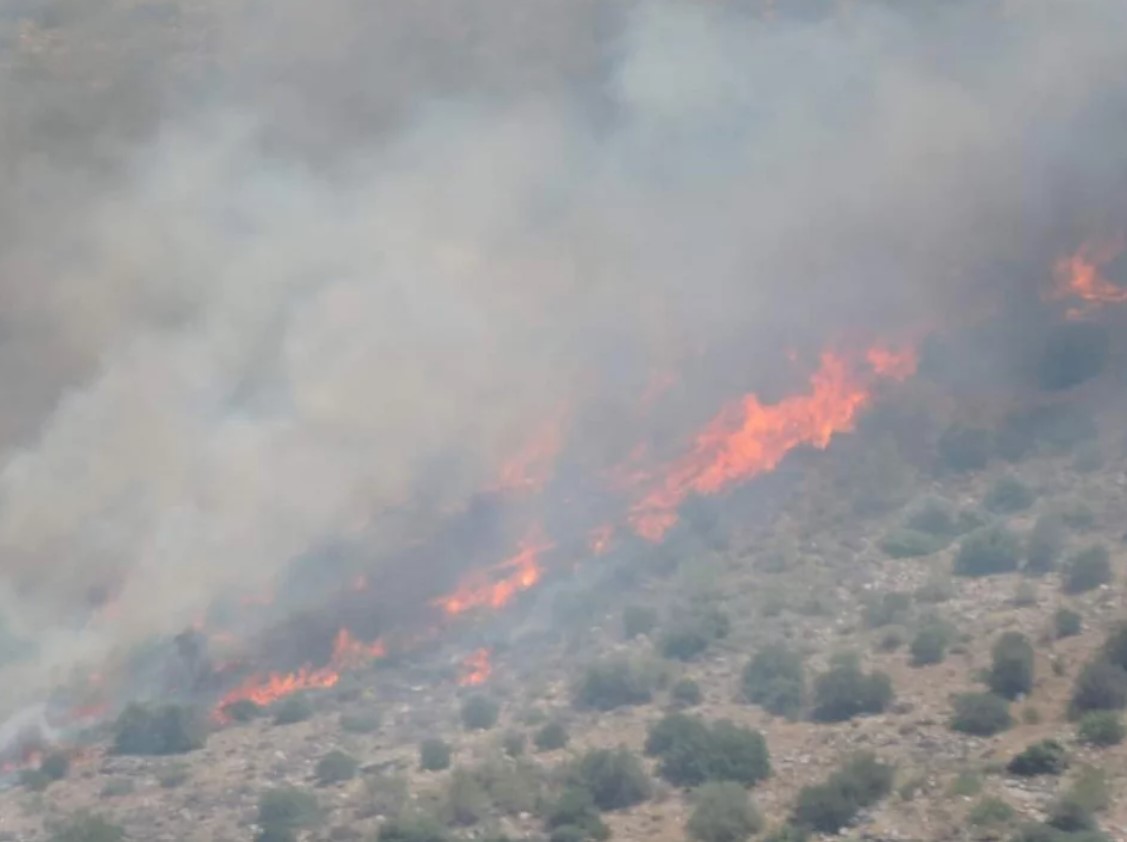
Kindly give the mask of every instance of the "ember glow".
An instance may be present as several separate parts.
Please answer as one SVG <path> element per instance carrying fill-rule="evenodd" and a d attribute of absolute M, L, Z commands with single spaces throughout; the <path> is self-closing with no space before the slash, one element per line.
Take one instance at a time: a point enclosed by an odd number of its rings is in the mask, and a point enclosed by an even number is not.
<path fill-rule="evenodd" d="M 809 392 L 789 397 L 774 405 L 764 405 L 754 393 L 725 408 L 697 437 L 690 451 L 671 465 L 630 512 L 630 523 L 638 534 L 651 541 L 660 541 L 677 520 L 677 508 L 690 494 L 714 494 L 775 468 L 791 450 L 803 444 L 825 449 L 835 434 L 852 430 L 860 410 L 870 401 L 873 378 L 904 379 L 916 369 L 915 353 L 879 348 L 867 352 L 868 370 L 859 370 L 840 356 L 826 352 L 817 371 L 811 376 Z"/>
<path fill-rule="evenodd" d="M 486 682 L 492 673 L 491 654 L 490 648 L 479 648 L 465 658 L 462 665 L 463 673 L 458 683 L 462 686 L 477 686 Z"/>
<path fill-rule="evenodd" d="M 539 562 L 539 555 L 555 546 L 541 537 L 539 529 L 534 529 L 521 543 L 518 552 L 511 557 L 483 571 L 476 571 L 463 579 L 454 593 L 440 598 L 433 603 L 449 616 L 455 616 L 477 608 L 500 608 L 510 602 L 514 596 L 531 588 L 541 579 L 543 572 Z"/>
<path fill-rule="evenodd" d="M 1104 268 L 1123 253 L 1127 245 L 1127 238 L 1121 236 L 1086 242 L 1073 254 L 1058 261 L 1054 268 L 1054 285 L 1049 298 L 1056 300 L 1078 299 L 1084 303 L 1070 308 L 1067 312 L 1068 318 L 1077 319 L 1107 304 L 1127 302 L 1127 289 L 1112 283 L 1103 273 Z"/>

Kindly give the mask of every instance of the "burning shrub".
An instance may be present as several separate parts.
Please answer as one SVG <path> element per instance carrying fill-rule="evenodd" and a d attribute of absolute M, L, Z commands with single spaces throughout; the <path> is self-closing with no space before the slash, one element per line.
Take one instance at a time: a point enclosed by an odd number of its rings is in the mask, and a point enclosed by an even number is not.
<path fill-rule="evenodd" d="M 49 828 L 49 842 L 122 842 L 125 838 L 124 829 L 99 815 L 83 811 Z"/>
<path fill-rule="evenodd" d="M 1072 556 L 1066 565 L 1062 575 L 1062 588 L 1066 593 L 1077 594 L 1092 590 L 1111 581 L 1112 577 L 1109 552 L 1105 546 L 1097 544 L 1084 549 Z"/>
<path fill-rule="evenodd" d="M 1064 548 L 1064 526 L 1061 517 L 1055 514 L 1041 515 L 1036 521 L 1027 539 L 1025 572 L 1036 574 L 1047 573 L 1055 568 Z"/>
<path fill-rule="evenodd" d="M 859 715 L 874 714 L 884 711 L 892 701 L 893 692 L 889 676 L 881 672 L 864 673 L 855 657 L 837 657 L 826 672 L 818 676 L 814 685 L 814 704 L 811 716 L 815 721 L 830 722 L 844 721 Z"/>
<path fill-rule="evenodd" d="M 989 463 L 993 449 L 993 436 L 989 430 L 958 425 L 953 425 L 942 434 L 937 443 L 937 466 L 942 470 L 961 472 L 982 469 Z"/>
<path fill-rule="evenodd" d="M 500 703 L 494 698 L 481 694 L 476 694 L 467 698 L 462 705 L 460 715 L 463 726 L 468 730 L 490 730 L 497 722 L 500 711 Z"/>
<path fill-rule="evenodd" d="M 550 842 L 586 842 L 590 840 L 602 841 L 609 838 L 610 832 L 602 820 L 591 793 L 586 788 L 573 786 L 566 789 L 548 811 L 545 820 L 546 829 L 550 832 Z"/>
<path fill-rule="evenodd" d="M 280 726 L 294 724 L 305 721 L 311 718 L 313 714 L 313 708 L 307 696 L 301 693 L 297 693 L 281 700 L 273 706 L 273 724 Z"/>
<path fill-rule="evenodd" d="M 1075 681 L 1069 710 L 1072 717 L 1077 717 L 1089 711 L 1098 710 L 1119 710 L 1127 706 L 1127 672 L 1118 665 L 1102 658 L 1098 658 L 1085 666 L 1078 675 Z"/>
<path fill-rule="evenodd" d="M 874 754 L 865 752 L 852 756 L 822 784 L 804 787 L 799 793 L 794 810 L 794 824 L 822 833 L 835 834 L 851 822 L 859 811 L 876 803 L 891 790 L 894 772 L 892 767 L 879 761 Z"/>
<path fill-rule="evenodd" d="M 774 644 L 765 647 L 755 654 L 746 666 L 742 674 L 742 692 L 747 701 L 762 707 L 770 713 L 781 716 L 796 716 L 801 709 L 805 693 L 805 680 L 801 656 L 782 645 Z"/>
<path fill-rule="evenodd" d="M 318 784 L 324 786 L 353 779 L 358 771 L 358 764 L 355 758 L 340 750 L 333 750 L 323 757 L 317 764 L 315 773 Z"/>
<path fill-rule="evenodd" d="M 631 605 L 623 609 L 622 620 L 625 639 L 632 639 L 642 635 L 648 635 L 655 627 L 658 620 L 658 614 L 654 609 L 647 606 Z"/>
<path fill-rule="evenodd" d="M 568 744 L 569 736 L 566 726 L 558 720 L 553 720 L 543 725 L 537 732 L 534 738 L 534 743 L 538 751 L 551 751 L 563 748 Z"/>
<path fill-rule="evenodd" d="M 429 738 L 422 741 L 419 746 L 420 768 L 425 771 L 442 771 L 450 767 L 452 750 L 449 744 L 439 738 Z"/>
<path fill-rule="evenodd" d="M 570 771 L 570 778 L 575 785 L 587 791 L 598 808 L 602 810 L 625 809 L 649 799 L 652 789 L 651 781 L 636 756 L 624 747 L 614 750 L 598 749 L 589 751 L 576 762 Z"/>
<path fill-rule="evenodd" d="M 138 704 L 130 704 L 119 716 L 115 724 L 113 748 L 115 753 L 126 755 L 164 755 L 184 753 L 203 747 L 208 734 L 205 718 L 196 709 L 180 705 L 166 705 L 154 708 Z"/>
<path fill-rule="evenodd" d="M 1121 744 L 1127 735 L 1127 731 L 1119 714 L 1108 710 L 1087 712 L 1080 719 L 1078 727 L 1078 736 L 1081 742 L 1094 746 L 1103 747 Z"/>
<path fill-rule="evenodd" d="M 918 630 L 910 646 L 912 662 L 913 666 L 921 666 L 930 665 L 942 662 L 945 657 L 950 635 L 948 628 L 942 623 L 929 623 Z"/>
<path fill-rule="evenodd" d="M 985 692 L 971 692 L 957 695 L 954 699 L 954 707 L 950 725 L 952 730 L 976 736 L 990 736 L 1010 728 L 1013 722 L 1008 703 L 1005 699 L 993 693 Z"/>
<path fill-rule="evenodd" d="M 1055 740 L 1043 740 L 1029 746 L 1011 759 L 1006 768 L 1008 772 L 1014 775 L 1025 777 L 1044 775 L 1061 775 L 1068 767 L 1067 754 L 1063 746 Z"/>
<path fill-rule="evenodd" d="M 988 677 L 988 684 L 993 693 L 1008 699 L 1012 699 L 1031 690 L 1034 676 L 1034 653 L 1032 645 L 1024 635 L 1018 632 L 1005 632 L 996 642 L 992 651 L 992 664 Z"/>
<path fill-rule="evenodd" d="M 1012 476 L 1005 476 L 998 479 L 991 487 L 987 493 L 984 502 L 985 507 L 991 512 L 998 514 L 1011 514 L 1026 510 L 1034 503 L 1035 495 L 1031 489 L 1017 478 Z"/>
<path fill-rule="evenodd" d="M 686 708 L 695 706 L 700 704 L 703 697 L 698 683 L 690 679 L 685 678 L 675 682 L 670 691 L 670 700 L 673 705 L 679 708 Z"/>
<path fill-rule="evenodd" d="M 961 544 L 955 559 L 953 571 L 956 575 L 969 576 L 982 576 L 1008 572 L 1016 570 L 1021 556 L 1021 541 L 1012 530 L 1000 525 L 982 527 L 970 534 Z"/>
<path fill-rule="evenodd" d="M 1070 322 L 1056 328 L 1047 338 L 1037 368 L 1037 378 L 1041 387 L 1052 392 L 1070 388 L 1098 376 L 1106 366 L 1110 351 L 1110 340 L 1107 330 L 1101 325 L 1089 322 Z"/>
<path fill-rule="evenodd" d="M 279 840 L 294 839 L 297 831 L 309 827 L 317 821 L 320 815 L 320 809 L 316 798 L 312 793 L 293 787 L 280 787 L 263 792 L 259 798 L 257 823 L 261 829 L 256 839 L 262 842 L 275 842 Z"/>
<path fill-rule="evenodd" d="M 727 721 L 720 721 L 711 726 L 699 718 L 677 713 L 668 715 L 650 727 L 645 748 L 646 755 L 659 757 L 658 774 L 676 786 L 695 786 L 710 781 L 733 781 L 749 786 L 769 776 L 771 771 L 768 749 L 761 733 L 737 726 Z"/>
<path fill-rule="evenodd" d="M 652 700 L 655 677 L 652 672 L 635 663 L 622 659 L 611 659 L 588 667 L 577 683 L 573 693 L 576 706 L 606 711 L 621 707 L 645 704 Z"/>
<path fill-rule="evenodd" d="M 686 825 L 688 835 L 699 842 L 743 842 L 762 828 L 762 818 L 752 803 L 745 789 L 738 784 L 729 782 L 712 782 L 702 786 L 695 795 L 695 805 Z"/>

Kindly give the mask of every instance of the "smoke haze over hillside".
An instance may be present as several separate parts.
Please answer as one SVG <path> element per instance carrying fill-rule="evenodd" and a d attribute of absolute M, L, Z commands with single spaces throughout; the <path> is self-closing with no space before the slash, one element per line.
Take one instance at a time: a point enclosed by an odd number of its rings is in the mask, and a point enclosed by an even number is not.
<path fill-rule="evenodd" d="M 402 3 L 284 1 L 185 11 L 173 19 L 59 2 L 35 24 L 11 20 L 0 92 L 1 233 L 0 605 L 12 628 L 40 642 L 35 671 L 193 622 L 219 592 L 261 588 L 305 552 L 360 533 L 390 553 L 399 537 L 363 532 L 373 514 L 421 499 L 436 514 L 487 486 L 517 444 L 547 419 L 591 412 L 570 454 L 609 468 L 636 436 L 618 412 L 591 409 L 639 399 L 653 374 L 697 365 L 687 422 L 746 389 L 776 389 L 790 348 L 804 361 L 788 383 L 803 382 L 824 345 L 902 338 L 1038 300 L 1055 258 L 1089 235 L 1122 228 L 1127 126 L 1127 8 L 1120 1 L 957 3 L 907 14 L 891 3 L 851 3 L 847 12 L 764 16 L 753 3 Z M 83 633 L 89 610 L 109 595 L 114 609 Z M 93 32 L 64 50 L 51 42 Z"/>

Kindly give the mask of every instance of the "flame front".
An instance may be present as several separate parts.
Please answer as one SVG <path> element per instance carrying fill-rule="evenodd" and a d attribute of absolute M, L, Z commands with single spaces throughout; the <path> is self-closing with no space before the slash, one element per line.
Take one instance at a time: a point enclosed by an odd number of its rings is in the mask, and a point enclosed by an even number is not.
<path fill-rule="evenodd" d="M 557 419 L 547 423 L 515 454 L 502 465 L 492 490 L 503 492 L 537 490 L 543 487 L 551 477 L 557 455 L 562 445 L 563 437 L 561 424 Z"/>
<path fill-rule="evenodd" d="M 677 509 L 690 494 L 714 494 L 760 474 L 773 470 L 793 448 L 804 444 L 824 449 L 835 434 L 853 429 L 858 412 L 870 401 L 872 376 L 902 379 L 916 370 L 915 352 L 896 352 L 886 348 L 874 348 L 867 353 L 869 373 L 855 371 L 843 358 L 829 352 L 822 354 L 820 367 L 811 377 L 808 393 L 791 396 L 774 405 L 765 405 L 753 393 L 725 409 L 699 433 L 690 452 L 672 464 L 659 480 L 630 511 L 630 522 L 636 533 L 651 541 L 660 541 L 677 520 Z"/>
<path fill-rule="evenodd" d="M 477 686 L 486 682 L 492 673 L 491 654 L 490 648 L 479 648 L 467 656 L 463 662 L 463 673 L 458 683 L 462 686 Z"/>
<path fill-rule="evenodd" d="M 1058 260 L 1054 268 L 1054 285 L 1049 297 L 1055 300 L 1079 299 L 1084 304 L 1070 308 L 1067 312 L 1069 318 L 1079 318 L 1103 305 L 1127 302 L 1127 290 L 1111 282 L 1102 272 L 1105 267 L 1123 253 L 1127 245 L 1127 238 L 1122 235 L 1100 241 L 1094 240 L 1086 242 L 1073 254 Z"/>
<path fill-rule="evenodd" d="M 463 579 L 454 593 L 437 599 L 433 603 L 449 616 L 455 616 L 477 608 L 487 607 L 497 609 L 507 604 L 514 596 L 533 587 L 542 578 L 542 570 L 539 563 L 539 555 L 554 545 L 541 539 L 539 529 L 533 529 L 521 543 L 518 551 L 515 555 L 484 571 L 475 571 Z"/>

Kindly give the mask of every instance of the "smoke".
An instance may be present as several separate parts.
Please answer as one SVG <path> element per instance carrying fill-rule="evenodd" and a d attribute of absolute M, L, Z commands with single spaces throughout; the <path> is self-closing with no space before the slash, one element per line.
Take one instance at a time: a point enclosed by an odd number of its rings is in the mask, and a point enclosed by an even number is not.
<path fill-rule="evenodd" d="M 827 342 L 933 329 L 1037 295 L 1056 256 L 1088 228 L 1122 223 L 1127 8 L 1115 1 L 950 4 L 915 11 L 877 2 L 769 18 L 752 3 L 415 3 L 283 1 L 185 9 L 153 3 L 125 19 L 60 2 L 53 20 L 11 20 L 13 56 L 0 90 L 0 146 L 8 187 L 0 252 L 4 301 L 0 489 L 0 601 L 12 627 L 40 643 L 32 674 L 193 622 L 219 593 L 263 587 L 300 556 L 330 542 L 361 538 L 390 553 L 398 540 L 367 529 L 373 515 L 423 497 L 432 513 L 464 502 L 543 419 L 640 394 L 649 375 L 707 355 L 701 390 L 722 398 L 769 381 L 789 347 L 810 355 Z M 619 457 L 639 430 L 618 421 L 571 445 L 592 458 Z M 85 625 L 89 609 L 107 595 L 112 599 L 95 632 Z M 80 47 L 87 32 L 111 41 L 108 53 Z M 684 411 L 711 414 L 714 401 Z"/>

